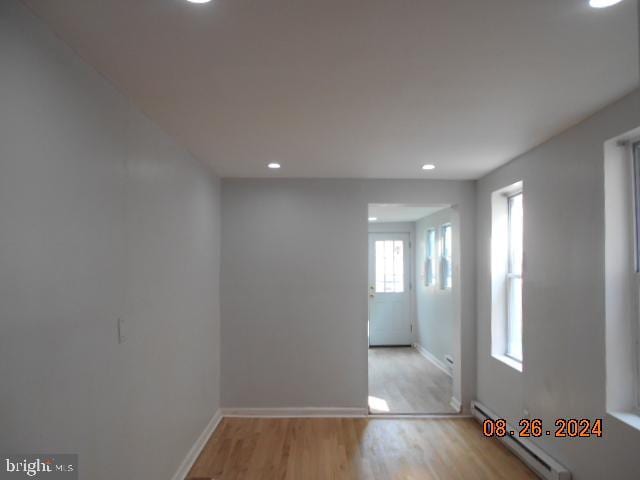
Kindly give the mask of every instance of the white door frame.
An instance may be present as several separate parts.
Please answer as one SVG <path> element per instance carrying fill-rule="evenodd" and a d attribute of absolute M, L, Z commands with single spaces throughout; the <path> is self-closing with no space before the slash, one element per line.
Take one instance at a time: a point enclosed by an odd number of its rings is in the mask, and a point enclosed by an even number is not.
<path fill-rule="evenodd" d="M 369 234 L 374 233 L 403 234 L 408 234 L 409 240 L 409 251 L 408 260 L 409 264 L 410 300 L 410 320 L 412 332 L 411 338 L 413 346 L 415 342 L 415 336 L 417 320 L 416 275 L 416 264 L 415 225 L 411 222 L 389 222 L 385 223 L 370 223 L 367 236 L 367 259 L 370 253 L 369 250 Z M 367 346 L 371 347 L 369 335 L 370 313 L 370 303 L 367 299 Z M 367 295 L 369 286 L 368 270 L 367 272 Z"/>
<path fill-rule="evenodd" d="M 456 365 L 453 370 L 454 391 L 451 404 L 453 408 L 461 413 L 465 413 L 461 403 L 469 387 L 463 384 L 463 378 L 468 374 L 475 364 L 475 358 L 468 356 L 468 350 L 463 350 L 463 322 L 462 313 L 465 307 L 462 296 L 462 289 L 467 286 L 462 274 L 463 252 L 463 233 L 470 235 L 472 234 L 462 229 L 462 224 L 460 220 L 459 205 L 453 204 L 447 206 L 455 210 L 453 225 L 458 234 L 453 236 L 454 262 L 455 277 L 458 281 L 454 285 L 456 308 L 454 331 L 454 352 Z M 415 242 L 416 235 L 415 228 L 410 229 L 411 248 L 412 290 L 413 301 L 411 301 L 413 333 L 416 334 L 417 314 L 416 294 L 418 278 L 416 260 L 417 246 Z M 366 238 L 367 246 L 367 254 L 362 256 L 366 259 L 368 266 L 368 234 L 377 232 L 384 233 L 408 233 L 397 229 L 384 230 L 383 223 L 378 224 L 370 223 Z M 369 416 L 373 415 L 369 411 L 368 397 L 369 393 L 368 356 L 365 373 L 366 394 L 364 401 Z M 368 325 L 369 321 L 369 314 L 367 305 L 367 315 L 364 333 L 367 339 L 367 356 L 369 345 Z M 369 285 L 368 272 L 367 275 L 367 282 L 363 284 L 365 293 L 368 294 Z M 386 201 L 377 203 L 390 203 L 407 204 L 404 202 Z M 416 414 L 417 417 L 430 417 L 430 414 Z M 463 361 L 470 362 L 465 364 Z"/>

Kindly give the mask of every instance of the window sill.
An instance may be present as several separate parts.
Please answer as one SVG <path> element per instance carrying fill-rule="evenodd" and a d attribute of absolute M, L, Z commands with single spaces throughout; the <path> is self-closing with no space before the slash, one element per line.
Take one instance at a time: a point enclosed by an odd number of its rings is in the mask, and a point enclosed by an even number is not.
<path fill-rule="evenodd" d="M 494 359 L 495 359 L 518 371 L 518 372 L 522 372 L 523 370 L 523 366 L 522 362 L 520 362 L 509 357 L 505 355 L 492 355 Z"/>
<path fill-rule="evenodd" d="M 631 411 L 624 411 L 608 412 L 609 415 L 626 424 L 637 430 L 640 430 L 640 410 L 633 410 Z"/>

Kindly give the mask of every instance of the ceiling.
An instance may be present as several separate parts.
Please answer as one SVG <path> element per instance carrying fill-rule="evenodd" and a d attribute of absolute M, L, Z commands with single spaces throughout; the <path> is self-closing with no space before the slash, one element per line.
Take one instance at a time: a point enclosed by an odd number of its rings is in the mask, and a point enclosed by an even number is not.
<path fill-rule="evenodd" d="M 577 122 L 638 86 L 638 49 L 636 1 L 628 0 L 610 9 L 594 10 L 583 0 L 221 0 L 199 5 L 177 0 L 23 0 L 79 54 L 109 79 L 153 120 L 223 177 L 339 177 L 476 179 Z M 268 162 L 280 162 L 283 168 L 275 173 L 265 168 Z M 436 170 L 421 171 L 423 163 L 435 163 Z"/>
<path fill-rule="evenodd" d="M 430 206 L 418 205 L 392 204 L 369 204 L 368 211 L 369 218 L 376 218 L 375 223 L 396 222 L 413 222 L 432 214 L 443 209 L 448 208 L 448 205 L 434 205 Z"/>

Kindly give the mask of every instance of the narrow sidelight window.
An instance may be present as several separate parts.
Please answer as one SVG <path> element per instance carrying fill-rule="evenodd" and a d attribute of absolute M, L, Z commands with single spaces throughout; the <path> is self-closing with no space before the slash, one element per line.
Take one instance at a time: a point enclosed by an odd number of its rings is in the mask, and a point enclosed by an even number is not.
<path fill-rule="evenodd" d="M 451 224 L 446 224 L 441 227 L 441 288 L 444 289 L 452 289 L 452 273 L 453 269 L 452 262 L 452 228 Z"/>
<path fill-rule="evenodd" d="M 428 229 L 426 236 L 426 249 L 425 272 L 426 286 L 434 286 L 436 283 L 436 229 Z"/>
<path fill-rule="evenodd" d="M 635 304 L 640 306 L 640 140 L 632 145 L 633 161 L 634 182 L 633 186 L 634 190 L 634 198 L 635 208 L 634 212 L 635 220 L 635 260 L 634 258 L 635 266 Z M 639 323 L 636 323 L 635 336 L 636 376 L 636 408 L 640 412 L 640 315 L 636 319 Z"/>

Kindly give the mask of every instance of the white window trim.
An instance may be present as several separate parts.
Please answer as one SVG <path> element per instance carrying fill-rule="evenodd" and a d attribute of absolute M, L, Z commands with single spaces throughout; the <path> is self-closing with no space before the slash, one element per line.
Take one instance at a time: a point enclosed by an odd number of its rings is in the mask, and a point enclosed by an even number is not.
<path fill-rule="evenodd" d="M 492 356 L 496 359 L 517 371 L 522 372 L 523 370 L 523 362 L 519 360 L 505 354 L 493 354 Z"/>

